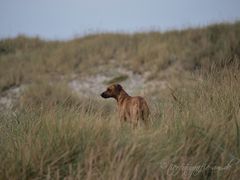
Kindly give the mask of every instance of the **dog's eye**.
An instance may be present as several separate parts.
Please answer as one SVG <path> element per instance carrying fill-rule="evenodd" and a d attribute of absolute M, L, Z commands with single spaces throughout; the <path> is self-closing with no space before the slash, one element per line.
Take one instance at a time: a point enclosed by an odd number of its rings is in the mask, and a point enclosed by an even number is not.
<path fill-rule="evenodd" d="M 107 88 L 107 91 L 110 91 L 110 88 Z"/>

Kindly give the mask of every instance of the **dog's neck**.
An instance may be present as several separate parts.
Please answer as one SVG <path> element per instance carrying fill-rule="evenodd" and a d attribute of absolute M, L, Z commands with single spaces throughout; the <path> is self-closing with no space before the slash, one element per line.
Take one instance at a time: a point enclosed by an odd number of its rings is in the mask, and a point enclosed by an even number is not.
<path fill-rule="evenodd" d="M 129 97 L 130 97 L 127 93 L 127 92 L 123 90 L 122 89 L 120 93 L 115 99 L 117 100 L 118 104 L 122 104 L 122 103 L 124 100 L 125 99 Z"/>

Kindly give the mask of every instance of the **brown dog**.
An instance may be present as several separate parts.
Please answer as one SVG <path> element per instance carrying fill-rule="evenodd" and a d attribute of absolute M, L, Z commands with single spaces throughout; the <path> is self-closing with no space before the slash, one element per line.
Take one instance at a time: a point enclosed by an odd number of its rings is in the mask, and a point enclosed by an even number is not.
<path fill-rule="evenodd" d="M 106 91 L 105 91 L 100 95 L 104 98 L 113 98 L 117 100 L 119 116 L 121 121 L 129 121 L 132 123 L 133 127 L 135 127 L 139 125 L 140 121 L 144 122 L 145 125 L 149 124 L 148 123 L 149 109 L 147 104 L 144 98 L 139 96 L 132 97 L 127 94 L 124 90 L 121 85 L 117 84 L 112 84 L 114 85 L 109 86 Z"/>

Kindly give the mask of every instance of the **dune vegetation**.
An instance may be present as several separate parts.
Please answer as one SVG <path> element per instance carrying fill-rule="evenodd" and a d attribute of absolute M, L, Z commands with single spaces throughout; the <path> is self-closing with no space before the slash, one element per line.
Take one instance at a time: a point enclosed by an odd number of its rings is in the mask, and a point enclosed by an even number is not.
<path fill-rule="evenodd" d="M 232 24 L 219 24 L 206 27 L 179 31 L 162 32 L 152 32 L 129 34 L 97 34 L 62 42 L 58 41 L 49 41 L 22 36 L 12 39 L 5 39 L 0 41 L 0 98 L 4 96 L 11 88 L 26 85 L 19 98 L 11 109 L 4 109 L 0 114 L 0 179 L 131 179 L 238 179 L 240 175 L 240 29 L 240 22 Z M 86 96 L 79 96 L 66 85 L 73 74 L 83 77 L 107 73 L 109 69 L 125 68 L 137 74 L 142 75 L 147 72 L 146 81 L 158 82 L 164 80 L 170 83 L 165 89 L 155 89 L 155 93 L 147 95 L 151 111 L 151 124 L 149 128 L 141 127 L 133 130 L 128 123 L 121 125 L 118 119 L 114 101 L 107 101 Z M 125 80 L 130 77 L 122 75 L 109 80 L 106 84 Z"/>

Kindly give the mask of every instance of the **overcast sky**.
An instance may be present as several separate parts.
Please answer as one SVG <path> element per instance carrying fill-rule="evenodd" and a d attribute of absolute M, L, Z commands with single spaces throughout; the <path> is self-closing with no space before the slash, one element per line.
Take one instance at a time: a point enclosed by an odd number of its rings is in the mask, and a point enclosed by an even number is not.
<path fill-rule="evenodd" d="M 77 36 L 81 36 L 88 33 L 113 31 L 114 32 L 129 32 L 155 30 L 159 30 L 163 31 L 176 28 L 179 29 L 195 26 L 203 26 L 212 23 L 226 21 L 232 21 L 240 20 L 240 0 L 0 0 L 0 38 L 14 37 L 21 33 L 30 36 L 38 36 L 49 39 L 68 39 Z"/>

